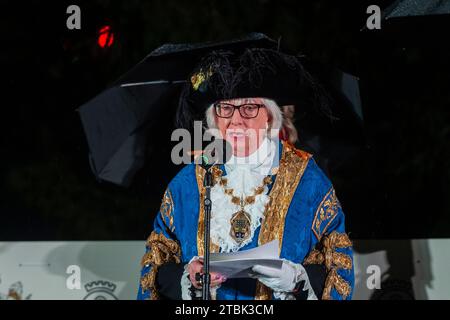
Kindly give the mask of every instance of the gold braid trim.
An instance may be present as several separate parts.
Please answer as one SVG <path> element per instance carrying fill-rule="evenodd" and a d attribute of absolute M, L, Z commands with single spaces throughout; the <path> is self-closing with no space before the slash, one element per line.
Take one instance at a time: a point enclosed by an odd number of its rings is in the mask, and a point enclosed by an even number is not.
<path fill-rule="evenodd" d="M 345 299 L 349 296 L 351 292 L 351 288 L 349 284 L 341 277 L 337 274 L 336 268 L 333 268 L 329 273 L 326 280 L 322 298 L 324 300 L 331 300 L 331 291 L 333 287 L 334 287 L 339 294 Z"/>
<path fill-rule="evenodd" d="M 283 148 L 276 179 L 269 195 L 270 199 L 265 211 L 264 218 L 262 222 L 258 242 L 259 246 L 265 244 L 275 239 L 279 239 L 279 250 L 281 251 L 283 240 L 285 218 L 295 192 L 310 159 L 311 155 L 296 148 L 287 142 L 283 141 Z M 270 300 L 272 297 L 272 290 L 258 281 L 256 288 L 255 300 Z"/>
<path fill-rule="evenodd" d="M 313 264 L 324 264 L 328 272 L 322 297 L 323 300 L 331 300 L 331 293 L 333 287 L 339 293 L 345 300 L 351 292 L 351 287 L 337 272 L 338 269 L 343 269 L 350 270 L 352 267 L 352 260 L 350 256 L 336 251 L 336 248 L 346 248 L 352 246 L 352 242 L 345 233 L 332 232 L 330 235 L 325 235 L 319 244 L 320 250 L 314 249 L 304 261 L 304 265 Z"/>
<path fill-rule="evenodd" d="M 158 269 L 162 264 L 173 261 L 173 262 L 180 263 L 181 249 L 179 245 L 176 241 L 167 238 L 161 233 L 156 233 L 154 230 L 149 237 L 146 244 L 148 251 L 143 257 L 141 261 L 141 266 L 146 267 L 151 266 L 151 270 L 142 277 L 140 282 L 143 291 L 151 290 L 150 300 L 155 300 L 159 299 L 159 295 L 157 291 L 155 283 L 156 281 L 156 276 Z"/>
<path fill-rule="evenodd" d="M 143 276 L 141 278 L 140 282 L 142 289 L 142 291 L 151 290 L 150 296 L 149 300 L 157 300 L 159 299 L 159 295 L 155 286 L 156 281 L 156 277 L 157 271 L 156 267 L 152 267 L 152 269 L 147 273 Z"/>
<path fill-rule="evenodd" d="M 315 214 L 314 220 L 312 225 L 312 229 L 318 240 L 320 240 L 322 236 L 326 231 L 326 230 L 338 214 L 338 211 L 341 206 L 339 201 L 337 198 L 334 188 L 331 188 L 325 196 L 319 206 Z"/>
<path fill-rule="evenodd" d="M 313 250 L 312 250 L 308 256 L 304 261 L 304 264 L 323 264 L 324 260 L 324 258 L 323 254 L 319 251 L 315 249 Z"/>
<path fill-rule="evenodd" d="M 173 200 L 172 195 L 169 189 L 166 189 L 161 203 L 160 210 L 161 217 L 165 223 L 172 233 L 175 231 L 174 222 L 173 209 L 174 211 L 174 204 Z"/>
<path fill-rule="evenodd" d="M 204 182 L 204 176 L 206 172 L 200 165 L 196 165 L 196 169 L 195 170 L 197 183 L 199 194 L 199 216 L 198 221 L 197 244 L 197 249 L 199 257 L 204 255 L 204 233 L 205 223 L 204 208 L 205 188 L 203 184 Z M 221 179 L 220 179 L 223 173 L 221 169 L 217 166 L 213 166 L 211 170 L 212 170 L 213 181 L 213 185 L 216 183 L 220 183 Z M 210 241 L 210 253 L 218 253 L 220 249 L 218 245 Z"/>

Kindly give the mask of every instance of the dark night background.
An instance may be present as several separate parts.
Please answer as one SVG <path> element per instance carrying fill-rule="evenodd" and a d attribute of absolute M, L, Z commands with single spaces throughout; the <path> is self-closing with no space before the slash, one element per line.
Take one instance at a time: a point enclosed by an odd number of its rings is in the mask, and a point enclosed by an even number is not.
<path fill-rule="evenodd" d="M 317 62 L 336 66 L 360 78 L 364 125 L 357 138 L 362 141 L 357 149 L 349 150 L 347 156 L 340 154 L 343 161 L 325 169 L 333 182 L 346 214 L 348 230 L 353 238 L 450 238 L 449 182 L 450 128 L 450 57 L 447 35 L 450 17 L 412 18 L 383 24 L 381 31 L 360 31 L 367 19 L 366 9 L 369 4 L 377 4 L 383 9 L 393 1 L 345 1 L 280 1 L 258 0 L 236 1 L 146 1 L 140 0 L 118 1 L 2 1 L 0 23 L 1 41 L 2 101 L 0 233 L 0 241 L 43 240 L 133 240 L 147 238 L 167 183 L 179 169 L 169 164 L 163 156 L 171 149 L 170 132 L 175 105 L 166 107 L 167 113 L 161 116 L 161 129 L 148 152 L 148 162 L 130 189 L 96 181 L 89 168 L 87 144 L 76 109 L 100 92 L 154 49 L 167 42 L 198 42 L 230 39 L 251 32 L 262 32 L 275 39 L 281 38 L 281 46 L 306 55 Z M 66 29 L 66 7 L 74 3 L 81 7 L 82 30 Z M 115 38 L 111 48 L 100 48 L 97 43 L 98 30 L 105 25 L 111 25 Z"/>

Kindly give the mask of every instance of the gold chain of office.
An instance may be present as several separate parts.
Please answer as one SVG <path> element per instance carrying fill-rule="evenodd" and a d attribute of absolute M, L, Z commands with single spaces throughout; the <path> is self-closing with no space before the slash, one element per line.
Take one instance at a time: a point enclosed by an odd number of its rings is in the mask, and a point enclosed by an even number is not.
<path fill-rule="evenodd" d="M 239 244 L 246 240 L 250 237 L 250 233 L 251 217 L 249 213 L 245 211 L 245 206 L 254 204 L 256 200 L 256 197 L 264 192 L 266 186 L 270 185 L 272 183 L 272 179 L 270 176 L 266 176 L 263 180 L 262 185 L 256 188 L 253 195 L 248 196 L 244 197 L 239 197 L 234 194 L 234 190 L 230 188 L 227 188 L 227 178 L 222 177 L 219 183 L 224 189 L 225 194 L 231 197 L 231 202 L 236 205 L 240 205 L 240 210 L 233 214 L 230 220 L 231 227 L 230 234 L 233 239 Z"/>

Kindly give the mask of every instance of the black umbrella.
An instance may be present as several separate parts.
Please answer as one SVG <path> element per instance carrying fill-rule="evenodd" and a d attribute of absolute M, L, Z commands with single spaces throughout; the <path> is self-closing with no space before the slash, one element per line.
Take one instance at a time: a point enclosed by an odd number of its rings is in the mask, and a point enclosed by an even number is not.
<path fill-rule="evenodd" d="M 386 9 L 383 13 L 383 17 L 386 19 L 403 17 L 412 16 L 424 16 L 431 15 L 450 14 L 450 0 L 398 0 Z"/>
<path fill-rule="evenodd" d="M 252 33 L 245 37 L 225 42 L 193 44 L 166 44 L 153 51 L 142 61 L 118 80 L 114 85 L 78 109 L 87 139 L 90 152 L 89 157 L 92 170 L 97 179 L 114 183 L 119 185 L 128 186 L 135 173 L 143 166 L 149 130 L 159 121 L 159 116 L 164 112 L 171 112 L 166 109 L 172 107 L 175 114 L 176 105 L 172 104 L 174 97 L 179 96 L 181 88 L 201 57 L 209 51 L 222 49 L 231 50 L 239 50 L 252 47 L 275 48 L 277 43 L 264 35 L 257 33 Z"/>

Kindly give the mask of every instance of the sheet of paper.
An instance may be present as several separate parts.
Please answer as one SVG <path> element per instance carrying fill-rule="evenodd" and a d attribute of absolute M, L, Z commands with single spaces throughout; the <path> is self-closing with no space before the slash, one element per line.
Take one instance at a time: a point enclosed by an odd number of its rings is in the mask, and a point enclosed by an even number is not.
<path fill-rule="evenodd" d="M 283 261 L 279 259 L 278 250 L 279 244 L 278 240 L 274 240 L 274 241 L 258 247 L 248 250 L 229 253 L 210 253 L 210 272 L 218 272 L 224 275 L 228 278 L 243 278 L 250 277 L 248 273 L 254 265 L 262 265 L 278 269 L 281 269 Z"/>

